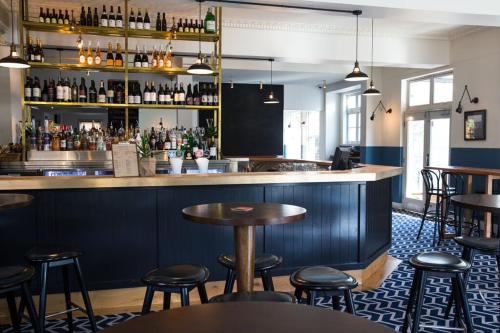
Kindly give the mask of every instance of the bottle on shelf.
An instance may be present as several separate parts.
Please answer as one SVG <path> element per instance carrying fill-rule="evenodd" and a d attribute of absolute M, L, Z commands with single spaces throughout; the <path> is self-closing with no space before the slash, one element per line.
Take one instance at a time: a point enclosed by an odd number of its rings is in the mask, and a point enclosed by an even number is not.
<path fill-rule="evenodd" d="M 110 6 L 110 12 L 108 16 L 108 26 L 113 28 L 116 27 L 116 21 L 115 16 L 113 10 L 113 6 Z"/>
<path fill-rule="evenodd" d="M 199 93 L 198 84 L 195 84 L 194 88 L 193 97 L 193 105 L 200 105 L 201 103 L 201 98 Z"/>
<path fill-rule="evenodd" d="M 120 43 L 117 43 L 116 52 L 115 61 L 114 63 L 115 67 L 123 67 L 124 63 L 123 64 L 123 59 L 121 47 Z"/>
<path fill-rule="evenodd" d="M 35 61 L 35 56 L 34 52 L 35 52 L 33 45 L 33 41 L 32 36 L 28 36 L 27 50 L 26 51 L 27 60 L 33 62 Z"/>
<path fill-rule="evenodd" d="M 66 102 L 70 102 L 71 100 L 71 91 L 70 80 L 68 76 L 66 80 L 63 80 L 63 101 Z"/>
<path fill-rule="evenodd" d="M 86 26 L 87 24 L 87 22 L 85 12 L 84 6 L 83 5 L 81 9 L 80 20 L 80 25 L 82 26 Z"/>
<path fill-rule="evenodd" d="M 70 24 L 70 19 L 69 15 L 68 10 L 65 10 L 64 21 L 63 19 L 63 24 L 68 25 Z"/>
<path fill-rule="evenodd" d="M 73 82 L 71 88 L 71 102 L 78 102 L 79 92 L 78 86 L 77 85 L 76 78 L 73 78 Z"/>
<path fill-rule="evenodd" d="M 150 89 L 150 94 L 149 99 L 150 97 L 150 103 L 148 104 L 157 104 L 157 92 L 156 90 L 154 81 L 152 81 Z"/>
<path fill-rule="evenodd" d="M 51 15 L 49 11 L 49 8 L 46 8 L 45 21 L 46 24 L 50 24 L 51 22 Z"/>
<path fill-rule="evenodd" d="M 160 45 L 160 49 L 158 53 L 157 65 L 159 69 L 164 67 L 164 55 L 162 45 Z"/>
<path fill-rule="evenodd" d="M 104 82 L 105 81 L 101 80 L 97 98 L 97 102 L 100 103 L 106 103 L 106 92 L 104 88 Z"/>
<path fill-rule="evenodd" d="M 207 105 L 212 106 L 213 104 L 213 92 L 212 94 L 211 84 L 208 84 L 207 93 Z"/>
<path fill-rule="evenodd" d="M 217 84 L 215 84 L 214 83 L 212 92 L 213 94 L 213 105 L 216 106 L 219 104 L 219 97 L 218 93 Z"/>
<path fill-rule="evenodd" d="M 173 103 L 173 93 L 167 84 L 165 84 L 165 103 L 163 104 L 172 105 Z"/>
<path fill-rule="evenodd" d="M 201 98 L 201 105 L 206 106 L 208 105 L 208 97 L 207 93 L 206 86 L 204 83 L 202 87 L 201 85 L 201 92 L 200 90 Z"/>
<path fill-rule="evenodd" d="M 95 81 L 93 80 L 91 80 L 90 89 L 89 87 L 88 94 L 88 101 L 91 103 L 97 103 L 97 91 L 95 85 Z"/>
<path fill-rule="evenodd" d="M 152 54 L 151 65 L 152 68 L 158 68 L 158 55 L 156 50 L 156 46 L 153 46 L 153 50 Z"/>
<path fill-rule="evenodd" d="M 85 82 L 85 80 L 82 76 L 81 81 L 79 88 L 79 97 L 78 101 L 81 103 L 86 103 L 87 101 L 87 88 Z"/>
<path fill-rule="evenodd" d="M 42 91 L 42 95 L 41 100 L 44 102 L 48 102 L 48 85 L 47 80 L 44 80 L 44 85 Z"/>
<path fill-rule="evenodd" d="M 94 60 L 93 51 L 91 45 L 91 41 L 89 41 L 86 55 L 86 63 L 89 67 L 90 66 L 94 65 Z"/>
<path fill-rule="evenodd" d="M 136 29 L 136 21 L 133 9 L 131 9 L 129 17 L 129 29 Z"/>
<path fill-rule="evenodd" d="M 179 93 L 177 83 L 174 85 L 173 92 L 173 103 L 174 105 L 178 105 L 179 103 Z"/>
<path fill-rule="evenodd" d="M 144 24 L 142 15 L 140 9 L 138 9 L 138 12 L 136 20 L 136 29 L 141 30 L 145 29 L 144 28 Z"/>
<path fill-rule="evenodd" d="M 50 102 L 54 102 L 56 99 L 56 89 L 54 80 L 50 78 L 49 80 L 48 91 L 48 101 Z"/>
<path fill-rule="evenodd" d="M 94 60 L 95 65 L 100 66 L 102 62 L 102 56 L 100 46 L 99 40 L 98 42 L 97 40 L 96 53 Z"/>
<path fill-rule="evenodd" d="M 147 53 L 146 47 L 144 44 L 143 49 L 143 51 L 141 59 L 141 67 L 146 68 L 150 67 L 149 66 L 149 61 Z"/>
<path fill-rule="evenodd" d="M 187 18 L 185 19 L 184 20 L 183 30 L 185 33 L 189 33 L 189 27 Z"/>
<path fill-rule="evenodd" d="M 145 11 L 144 22 L 143 26 L 144 30 L 150 30 L 151 28 L 151 23 L 147 9 Z"/>
<path fill-rule="evenodd" d="M 204 20 L 201 20 L 201 22 L 199 28 L 200 31 L 199 32 L 203 34 L 205 33 L 205 29 Z"/>
<path fill-rule="evenodd" d="M 97 8 L 94 8 L 93 22 L 93 26 L 96 27 L 100 26 L 99 25 L 99 18 L 97 10 Z"/>
<path fill-rule="evenodd" d="M 24 88 L 24 100 L 27 101 L 31 101 L 32 99 L 32 91 L 31 78 L 27 76 Z"/>
<path fill-rule="evenodd" d="M 59 14 L 57 18 L 57 24 L 61 25 L 64 24 L 64 17 L 62 11 L 63 10 L 59 10 Z"/>
<path fill-rule="evenodd" d="M 58 17 L 56 13 L 55 9 L 52 10 L 51 20 L 51 24 L 57 24 L 58 22 Z"/>
<path fill-rule="evenodd" d="M 167 14 L 163 13 L 161 23 L 161 31 L 167 31 L 167 24 L 166 15 Z"/>
<path fill-rule="evenodd" d="M 115 59 L 113 54 L 113 50 L 111 42 L 108 42 L 107 52 L 106 57 L 106 66 L 109 67 L 113 67 L 115 64 Z"/>
<path fill-rule="evenodd" d="M 173 56 L 172 47 L 170 43 L 169 44 L 167 47 L 167 54 L 165 58 L 166 58 L 164 66 L 167 68 L 172 68 L 173 64 Z"/>
<path fill-rule="evenodd" d="M 144 101 L 143 99 L 143 104 L 150 104 L 150 95 L 149 84 L 147 80 L 145 83 L 145 87 L 143 93 Z"/>
<path fill-rule="evenodd" d="M 128 92 L 128 104 L 134 104 L 135 94 L 135 84 L 133 82 L 129 82 L 128 87 L 129 87 Z"/>
<path fill-rule="evenodd" d="M 212 8 L 208 8 L 207 13 L 205 17 L 205 26 L 204 26 L 206 34 L 207 33 L 215 33 L 216 31 L 216 20 L 215 16 L 212 12 Z"/>
<path fill-rule="evenodd" d="M 120 83 L 119 83 L 116 88 L 115 95 L 115 103 L 120 104 L 124 104 L 125 102 L 125 93 L 123 85 Z"/>
<path fill-rule="evenodd" d="M 165 104 L 165 92 L 161 83 L 159 84 L 158 95 L 158 104 L 162 104 L 161 105 Z"/>
<path fill-rule="evenodd" d="M 138 45 L 136 45 L 136 48 L 134 58 L 134 67 L 139 68 L 137 67 L 142 67 L 142 56 L 138 48 Z"/>
<path fill-rule="evenodd" d="M 192 105 L 194 104 L 193 95 L 191 87 L 191 84 L 188 84 L 186 98 L 186 105 Z"/>
<path fill-rule="evenodd" d="M 89 26 L 93 26 L 93 21 L 92 16 L 91 7 L 88 7 L 86 18 L 86 25 Z"/>
<path fill-rule="evenodd" d="M 121 8 L 122 7 L 118 6 L 117 13 L 115 21 L 115 26 L 118 28 L 123 28 L 123 17 L 121 12 Z"/>
<path fill-rule="evenodd" d="M 183 83 L 181 81 L 180 85 L 179 94 L 179 105 L 185 105 L 186 103 L 186 96 L 185 91 L 183 87 Z"/>
<path fill-rule="evenodd" d="M 64 92 L 62 83 L 60 75 L 59 77 L 56 88 L 56 101 L 59 102 L 63 102 L 64 100 Z"/>
<path fill-rule="evenodd" d="M 115 96 L 114 87 L 113 81 L 109 80 L 108 81 L 108 88 L 106 96 L 107 96 L 107 103 L 114 103 Z"/>
<path fill-rule="evenodd" d="M 103 5 L 103 10 L 101 14 L 101 18 L 100 23 L 102 27 L 108 27 L 108 16 L 106 11 L 106 7 L 107 6 Z"/>
<path fill-rule="evenodd" d="M 194 32 L 196 33 L 200 33 L 200 28 L 199 23 L 197 18 L 195 21 Z"/>
<path fill-rule="evenodd" d="M 74 17 L 74 11 L 72 8 L 71 13 L 71 24 L 74 26 L 76 26 L 76 21 Z"/>
<path fill-rule="evenodd" d="M 161 21 L 160 12 L 157 13 L 156 24 L 156 31 L 162 31 L 161 25 Z"/>
<path fill-rule="evenodd" d="M 142 96 L 140 86 L 139 82 L 138 84 L 137 82 L 134 97 L 134 104 L 141 104 L 142 102 Z"/>
<path fill-rule="evenodd" d="M 185 32 L 184 29 L 182 21 L 182 19 L 179 19 L 179 21 L 177 25 L 177 32 Z"/>
<path fill-rule="evenodd" d="M 45 12 L 44 14 L 43 9 L 44 8 L 40 7 L 39 19 L 39 23 L 45 23 Z"/>
<path fill-rule="evenodd" d="M 190 19 L 189 30 L 190 33 L 194 33 L 195 31 L 195 27 L 193 21 L 193 19 Z"/>

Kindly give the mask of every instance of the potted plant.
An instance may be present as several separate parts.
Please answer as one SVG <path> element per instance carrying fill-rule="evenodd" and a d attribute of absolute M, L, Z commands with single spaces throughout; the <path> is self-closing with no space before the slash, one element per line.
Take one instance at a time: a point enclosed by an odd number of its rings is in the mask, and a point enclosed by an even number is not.
<path fill-rule="evenodd" d="M 155 176 L 156 172 L 156 159 L 154 156 L 150 146 L 149 137 L 146 135 L 140 135 L 140 140 L 136 141 L 138 155 L 139 159 L 139 172 L 140 176 Z"/>

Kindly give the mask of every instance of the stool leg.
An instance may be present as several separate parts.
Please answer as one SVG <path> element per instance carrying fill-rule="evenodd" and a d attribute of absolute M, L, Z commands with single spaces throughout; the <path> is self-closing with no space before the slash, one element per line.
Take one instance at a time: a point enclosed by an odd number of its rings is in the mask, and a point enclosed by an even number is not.
<path fill-rule="evenodd" d="M 468 333 L 470 333 L 474 332 L 473 327 L 472 318 L 470 313 L 470 309 L 466 293 L 465 284 L 463 279 L 460 273 L 457 273 L 457 281 L 458 289 L 462 307 L 463 307 L 464 319 L 467 330 Z"/>
<path fill-rule="evenodd" d="M 420 273 L 421 272 L 416 270 L 414 274 L 414 276 L 410 291 L 410 295 L 408 300 L 407 307 L 405 315 L 404 320 L 402 331 L 404 333 L 406 333 L 408 329 L 409 323 L 410 315 L 412 312 L 414 304 L 414 301 L 418 279 Z"/>
<path fill-rule="evenodd" d="M 163 303 L 163 310 L 167 310 L 170 309 L 171 295 L 171 293 L 169 292 L 164 292 Z M 152 296 L 151 299 L 152 301 Z M 149 313 L 149 310 L 148 311 Z"/>
<path fill-rule="evenodd" d="M 462 316 L 461 305 L 461 300 L 459 296 L 459 293 L 458 286 L 456 278 L 452 278 L 452 290 L 451 299 L 454 301 L 447 304 L 453 304 L 453 302 L 455 303 L 455 307 L 454 326 L 456 327 L 460 327 L 461 320 Z"/>
<path fill-rule="evenodd" d="M 40 330 L 38 326 L 38 319 L 32 297 L 31 292 L 30 292 L 28 283 L 24 283 L 22 286 L 22 299 L 26 306 L 28 313 L 33 329 L 36 333 L 40 332 Z"/>
<path fill-rule="evenodd" d="M 274 291 L 274 287 L 272 277 L 269 270 L 265 270 L 261 271 L 261 276 L 263 284 L 264 290 L 267 291 Z"/>
<path fill-rule="evenodd" d="M 67 320 L 68 330 L 69 332 L 73 332 L 73 330 L 72 311 L 68 311 L 72 308 L 70 290 L 69 285 L 68 266 L 63 266 L 62 269 L 63 281 L 65 298 L 66 310 L 68 310 L 67 315 Z"/>
<path fill-rule="evenodd" d="M 228 294 L 232 293 L 233 290 L 236 277 L 235 271 L 232 269 L 228 269 L 227 274 L 225 286 L 224 290 L 224 294 Z"/>
<path fill-rule="evenodd" d="M 78 258 L 74 258 L 74 264 L 76 272 L 78 282 L 80 286 L 82 296 L 85 306 L 87 314 L 92 329 L 95 333 L 97 330 L 97 328 L 93 312 L 91 303 L 86 286 L 84 281 L 83 276 L 79 262 Z"/>
<path fill-rule="evenodd" d="M 182 307 L 189 306 L 189 293 L 187 288 L 181 288 L 181 305 Z"/>
<path fill-rule="evenodd" d="M 307 304 L 310 305 L 314 306 L 315 305 L 314 303 L 316 296 L 316 292 L 314 291 L 308 291 L 307 294 Z"/>
<path fill-rule="evenodd" d="M 200 298 L 201 303 L 203 304 L 208 303 L 208 298 L 205 286 L 205 284 L 203 283 L 197 286 Z"/>
<path fill-rule="evenodd" d="M 42 332 L 46 331 L 45 330 L 46 303 L 47 295 L 47 283 L 48 267 L 48 263 L 42 263 L 41 266 L 41 279 L 40 284 L 39 307 L 39 327 Z"/>
<path fill-rule="evenodd" d="M 418 278 L 416 290 L 417 293 L 415 313 L 412 327 L 411 332 L 413 333 L 417 333 L 418 331 L 420 319 L 421 311 L 424 295 L 427 276 L 426 272 L 425 271 L 421 271 Z"/>
<path fill-rule="evenodd" d="M 346 305 L 347 312 L 353 315 L 356 315 L 356 313 L 352 295 L 352 291 L 349 289 L 345 290 L 344 291 L 344 297 Z"/>
<path fill-rule="evenodd" d="M 14 332 L 19 333 L 21 332 L 20 326 L 20 322 L 18 316 L 16 304 L 15 297 L 11 292 L 7 296 L 7 301 L 12 324 L 14 331 Z"/>
<path fill-rule="evenodd" d="M 300 288 L 296 288 L 294 294 L 297 300 L 297 302 L 301 303 L 299 302 L 302 300 L 302 296 L 303 292 Z"/>
<path fill-rule="evenodd" d="M 333 310 L 341 311 L 339 310 L 341 310 L 340 305 L 340 297 L 336 295 L 332 296 L 332 306 Z"/>
<path fill-rule="evenodd" d="M 463 259 L 471 263 L 471 268 L 473 264 L 474 253 L 473 249 L 466 247 L 464 247 L 462 253 L 462 259 Z M 448 319 L 451 312 L 452 306 L 453 306 L 454 298 L 453 293 L 455 292 L 452 288 L 452 294 L 449 296 L 444 318 Z M 472 269 L 470 269 L 464 273 L 464 276 L 465 286 L 467 286 L 470 275 L 470 270 Z"/>
<path fill-rule="evenodd" d="M 421 232 L 423 228 L 429 208 L 430 202 L 430 196 L 428 195 L 426 195 L 425 199 L 425 203 L 424 210 L 420 226 L 417 236 L 417 242 L 420 238 Z"/>
<path fill-rule="evenodd" d="M 146 289 L 146 293 L 145 296 L 142 310 L 141 315 L 144 315 L 150 312 L 152 302 L 154 294 L 154 290 L 155 291 L 153 287 L 148 285 Z M 164 305 L 165 307 L 165 302 Z"/>

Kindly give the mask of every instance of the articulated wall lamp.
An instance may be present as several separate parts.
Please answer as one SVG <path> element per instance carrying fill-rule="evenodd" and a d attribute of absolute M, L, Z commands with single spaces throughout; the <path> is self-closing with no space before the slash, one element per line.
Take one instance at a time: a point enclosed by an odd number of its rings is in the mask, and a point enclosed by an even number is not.
<path fill-rule="evenodd" d="M 371 117 L 370 115 L 370 119 L 372 122 L 375 118 L 375 112 L 380 109 L 381 110 L 382 110 L 386 113 L 392 113 L 392 109 L 391 108 L 387 109 L 386 108 L 382 101 L 381 99 L 375 108 L 372 112 Z"/>
<path fill-rule="evenodd" d="M 469 99 L 469 102 L 472 103 L 477 104 L 479 101 L 478 97 L 471 98 L 467 85 L 465 85 L 465 87 L 458 105 L 456 109 L 457 114 L 458 113 L 462 113 L 463 110 L 462 103 L 466 91 Z"/>

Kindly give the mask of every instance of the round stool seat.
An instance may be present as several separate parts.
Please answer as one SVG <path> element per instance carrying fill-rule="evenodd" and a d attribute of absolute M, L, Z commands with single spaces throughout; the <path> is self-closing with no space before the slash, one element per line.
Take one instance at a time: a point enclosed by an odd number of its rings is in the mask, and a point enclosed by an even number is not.
<path fill-rule="evenodd" d="M 425 252 L 416 255 L 409 259 L 410 265 L 416 269 L 428 271 L 441 272 L 462 272 L 467 271 L 471 267 L 470 263 L 456 256 L 447 253 L 439 252 Z"/>
<path fill-rule="evenodd" d="M 485 252 L 495 252 L 500 253 L 500 239 L 496 238 L 473 237 L 467 236 L 460 236 L 454 238 L 455 242 L 462 246 L 467 247 Z"/>
<path fill-rule="evenodd" d="M 35 271 L 32 267 L 26 266 L 6 266 L 4 267 L 0 267 L 0 289 L 4 289 L 19 285 L 25 282 L 30 280 L 34 275 Z"/>
<path fill-rule="evenodd" d="M 284 259 L 280 256 L 278 256 L 271 254 L 263 254 L 255 257 L 254 265 L 256 271 L 272 269 L 273 268 L 280 265 Z M 218 257 L 218 262 L 227 268 L 235 270 L 235 259 L 234 255 L 223 254 Z"/>
<path fill-rule="evenodd" d="M 26 258 L 31 262 L 49 262 L 62 260 L 71 259 L 79 257 L 83 255 L 83 253 L 77 250 L 70 249 L 66 249 L 61 247 L 35 247 L 26 254 Z"/>
<path fill-rule="evenodd" d="M 216 296 L 210 299 L 209 303 L 232 302 L 275 302 L 296 303 L 296 299 L 292 295 L 282 292 L 260 291 L 255 292 L 240 292 L 228 294 L 224 294 Z"/>
<path fill-rule="evenodd" d="M 152 285 L 172 287 L 180 287 L 201 284 L 207 281 L 210 273 L 206 267 L 195 265 L 184 264 L 182 265 L 175 265 L 163 268 L 154 269 L 145 275 L 142 280 L 146 285 Z"/>
<path fill-rule="evenodd" d="M 351 276 L 339 270 L 326 266 L 313 266 L 311 267 L 305 267 L 298 270 L 293 273 L 290 278 L 291 284 L 295 287 L 303 289 L 334 290 L 352 289 L 358 286 L 357 280 Z"/>

